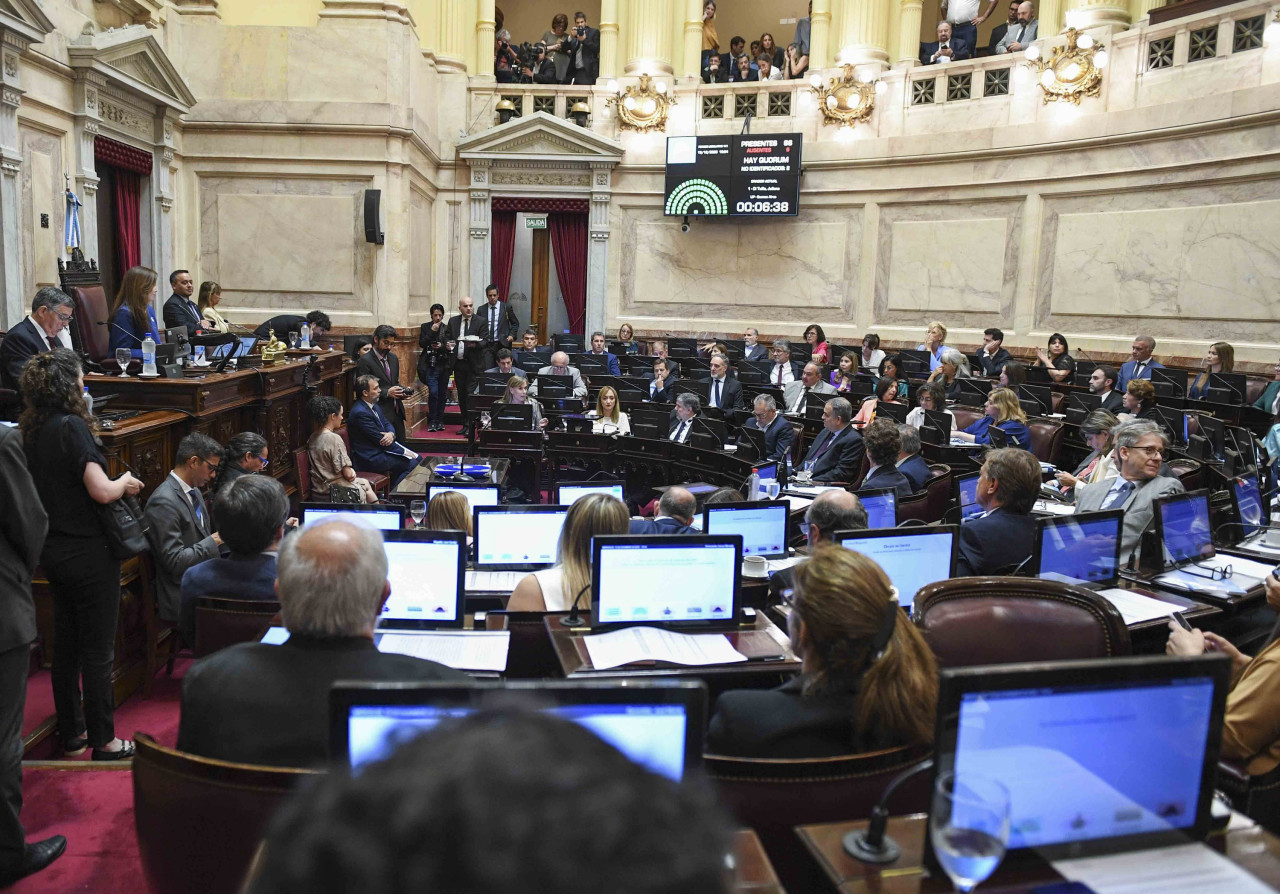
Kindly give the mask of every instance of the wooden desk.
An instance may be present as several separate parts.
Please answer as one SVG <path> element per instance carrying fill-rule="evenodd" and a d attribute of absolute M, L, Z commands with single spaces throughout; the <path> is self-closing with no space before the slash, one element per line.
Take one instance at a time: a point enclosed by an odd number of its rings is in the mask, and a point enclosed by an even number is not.
<path fill-rule="evenodd" d="M 902 848 L 903 854 L 896 862 L 883 866 L 861 863 L 844 853 L 842 839 L 848 832 L 868 826 L 866 821 L 797 826 L 796 833 L 822 869 L 833 890 L 846 894 L 877 892 L 882 894 L 950 893 L 953 889 L 948 878 L 929 877 L 922 865 L 924 839 L 927 829 L 927 816 L 922 814 L 890 818 L 888 832 Z M 1258 826 L 1211 835 L 1207 843 L 1269 885 L 1280 886 L 1280 839 Z M 1005 892 L 1023 891 L 1026 887 L 1059 881 L 1063 878 L 1046 863 L 1035 858 L 1028 858 L 999 868 L 989 881 L 979 886 L 978 891 Z"/>
<path fill-rule="evenodd" d="M 411 499 L 423 497 L 429 484 L 446 485 L 463 482 L 454 482 L 450 479 L 435 477 L 435 470 L 438 465 L 464 461 L 468 463 L 489 463 L 491 471 L 488 479 L 476 479 L 468 477 L 467 482 L 479 484 L 496 484 L 500 486 L 505 482 L 509 466 L 509 460 L 501 457 L 463 457 L 433 456 L 411 471 L 389 495 L 391 501 L 406 503 Z"/>
<path fill-rule="evenodd" d="M 754 831 L 748 829 L 735 831 L 733 839 L 733 891 L 743 894 L 787 894 L 784 889 L 758 837 Z"/>

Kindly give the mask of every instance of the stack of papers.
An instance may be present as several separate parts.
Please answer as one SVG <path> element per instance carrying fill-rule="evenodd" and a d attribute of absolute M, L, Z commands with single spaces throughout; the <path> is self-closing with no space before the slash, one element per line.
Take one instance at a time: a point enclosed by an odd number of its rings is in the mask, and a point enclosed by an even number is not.
<path fill-rule="evenodd" d="M 1271 565 L 1242 557 L 1218 555 L 1190 566 L 1165 572 L 1152 579 L 1157 583 L 1195 593 L 1205 593 L 1217 596 L 1228 596 L 1243 595 L 1250 589 L 1260 586 L 1272 569 Z M 1210 580 L 1209 573 L 1227 566 L 1232 568 L 1231 576 L 1223 580 Z"/>
<path fill-rule="evenodd" d="M 804 485 L 793 483 L 788 485 L 787 489 L 788 493 L 803 495 L 811 498 L 815 498 L 822 493 L 831 490 L 843 490 L 844 488 L 819 484 L 815 485 Z"/>
<path fill-rule="evenodd" d="M 512 592 L 526 572 L 502 571 L 467 571 L 464 586 L 467 592 Z"/>
<path fill-rule="evenodd" d="M 1121 614 L 1127 625 L 1170 616 L 1182 609 L 1178 606 L 1132 591 L 1120 589 L 1107 589 L 1097 593 L 1108 600 Z"/>
<path fill-rule="evenodd" d="M 812 498 L 795 495 L 787 494 L 779 497 L 788 503 L 789 506 L 788 513 L 805 510 L 813 502 Z"/>
<path fill-rule="evenodd" d="M 809 558 L 808 554 L 804 555 L 797 555 L 786 558 L 768 560 L 767 566 L 769 574 L 773 574 L 779 571 L 793 566 Z"/>
<path fill-rule="evenodd" d="M 433 661 L 460 670 L 501 672 L 506 669 L 510 631 L 430 631 L 426 632 L 399 632 L 382 634 L 378 644 L 379 652 L 401 654 Z"/>
<path fill-rule="evenodd" d="M 724 634 L 681 634 L 654 627 L 633 627 L 607 633 L 583 637 L 593 667 L 597 670 L 604 670 L 642 661 L 661 661 L 688 666 L 704 666 L 745 662 L 747 657 L 735 649 Z"/>
<path fill-rule="evenodd" d="M 1064 504 L 1049 500 L 1037 500 L 1032 508 L 1034 512 L 1056 515 L 1062 515 L 1073 514 L 1075 510 L 1074 506 L 1070 504 Z"/>
<path fill-rule="evenodd" d="M 1203 844 L 1193 843 L 1161 848 L 1126 852 L 1105 856 L 1052 861 L 1053 868 L 1068 880 L 1083 883 L 1098 894 L 1213 894 L 1260 894 L 1274 891 L 1237 864 Z"/>

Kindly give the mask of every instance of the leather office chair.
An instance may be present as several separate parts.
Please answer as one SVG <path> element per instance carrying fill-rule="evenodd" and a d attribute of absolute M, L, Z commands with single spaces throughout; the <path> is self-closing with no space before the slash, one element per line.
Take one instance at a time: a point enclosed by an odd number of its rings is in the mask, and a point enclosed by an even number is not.
<path fill-rule="evenodd" d="M 87 262 L 79 249 L 73 249 L 71 262 L 58 260 L 60 288 L 73 299 L 75 316 L 71 329 L 73 346 L 94 361 L 110 368 L 118 369 L 109 350 L 111 326 L 101 324 L 109 321 L 110 298 L 106 295 L 95 259 Z"/>
<path fill-rule="evenodd" d="M 294 450 L 295 468 L 297 477 L 296 488 L 298 503 L 311 502 L 310 460 L 307 448 L 305 446 Z"/>
<path fill-rule="evenodd" d="M 920 492 L 905 498 L 899 498 L 896 503 L 898 521 L 899 525 L 910 520 L 923 524 L 927 524 L 931 521 L 928 517 L 928 492 Z"/>
<path fill-rule="evenodd" d="M 500 610 L 487 612 L 485 619 L 486 630 L 510 630 L 510 640 L 506 670 L 504 676 L 509 679 L 530 679 L 561 678 L 563 674 L 551 637 L 544 622 L 550 613 Z"/>
<path fill-rule="evenodd" d="M 388 476 L 382 473 L 356 470 L 356 475 L 369 481 L 375 493 L 380 497 L 387 498 L 389 494 L 390 480 Z M 348 456 L 351 456 L 348 428 L 344 425 L 335 431 L 342 438 Z"/>
<path fill-rule="evenodd" d="M 1175 458 L 1167 461 L 1168 466 L 1178 478 L 1188 492 L 1203 487 L 1204 473 L 1202 465 L 1199 461 L 1188 458 Z"/>
<path fill-rule="evenodd" d="M 1245 403 L 1251 405 L 1260 398 L 1270 380 L 1253 376 L 1246 378 L 1246 392 Z"/>
<path fill-rule="evenodd" d="M 969 427 L 983 415 L 983 410 L 966 407 L 957 406 L 950 408 L 954 416 L 953 430 L 963 430 Z"/>
<path fill-rule="evenodd" d="M 954 667 L 1034 661 L 1098 658 L 1132 654 L 1131 643 L 1125 620 L 1110 602 L 1089 590 L 1055 581 L 1008 577 L 968 577 L 939 582 L 923 587 L 915 596 L 915 621 L 942 667 Z"/>
<path fill-rule="evenodd" d="M 1065 427 L 1059 422 L 1037 418 L 1029 421 L 1028 427 L 1030 432 L 1031 452 L 1035 454 L 1040 461 L 1057 465 L 1066 431 Z"/>
<path fill-rule="evenodd" d="M 135 738 L 137 751 L 132 764 L 135 824 L 141 860 L 149 891 L 153 894 L 223 894 L 239 890 L 271 816 L 300 782 L 317 775 L 320 771 L 248 765 L 209 759 L 160 746 L 149 735 L 138 733 Z"/>
<path fill-rule="evenodd" d="M 951 504 L 952 478 L 952 469 L 948 464 L 930 464 L 930 477 L 926 480 L 925 491 L 928 497 L 925 511 L 926 521 L 930 523 L 941 521 L 944 517 Z"/>
<path fill-rule="evenodd" d="M 193 651 L 197 659 L 235 644 L 260 640 L 270 627 L 280 611 L 280 602 L 217 597 L 201 597 L 197 602 L 195 613 L 195 640 Z"/>
<path fill-rule="evenodd" d="M 1273 833 L 1280 832 L 1280 768 L 1259 776 L 1250 776 L 1243 764 L 1233 761 L 1221 760 L 1218 765 L 1216 788 L 1227 796 L 1232 808 L 1248 816 Z"/>
<path fill-rule="evenodd" d="M 181 638 L 174 624 L 159 617 L 154 584 L 156 573 L 154 561 L 150 550 L 136 556 L 139 585 L 141 592 L 140 607 L 145 640 L 146 670 L 142 688 L 144 698 L 149 698 L 155 675 L 163 664 L 168 674 L 172 675 L 176 656 L 180 648 Z"/>
<path fill-rule="evenodd" d="M 916 746 L 836 757 L 805 759 L 757 759 L 704 754 L 704 768 L 718 795 L 719 802 L 743 825 L 756 831 L 787 891 L 813 891 L 827 887 L 818 868 L 793 831 L 796 825 L 867 818 L 888 784 L 900 772 L 932 754 L 932 748 Z M 895 792 L 890 808 L 894 816 L 929 809 L 929 773 L 922 773 L 907 781 Z"/>

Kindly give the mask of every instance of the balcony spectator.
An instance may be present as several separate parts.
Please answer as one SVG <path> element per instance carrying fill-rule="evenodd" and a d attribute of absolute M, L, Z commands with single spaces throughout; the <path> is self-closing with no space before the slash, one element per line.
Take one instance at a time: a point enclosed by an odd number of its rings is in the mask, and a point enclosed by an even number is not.
<path fill-rule="evenodd" d="M 1004 37 L 997 46 L 996 54 L 1023 52 L 1029 44 L 1038 38 L 1038 19 L 1033 18 L 1033 4 L 1027 0 L 1019 4 L 1018 15 L 1018 20 L 1016 24 L 1010 24 Z"/>
<path fill-rule="evenodd" d="M 588 25 L 585 13 L 579 11 L 574 14 L 574 26 L 570 36 L 570 40 L 566 47 L 571 57 L 568 82 L 575 85 L 590 86 L 595 84 L 599 75 L 600 31 Z"/>
<path fill-rule="evenodd" d="M 495 50 L 494 71 L 495 79 L 500 83 L 513 83 L 517 81 L 517 66 L 519 62 L 518 55 L 510 45 L 510 31 L 503 29 L 497 33 L 495 40 Z"/>
<path fill-rule="evenodd" d="M 770 55 L 770 61 L 773 67 L 781 69 L 784 62 L 784 54 L 782 48 L 777 46 L 771 33 L 765 31 L 760 38 L 760 52 Z M 760 53 L 754 53 L 753 56 L 758 60 Z"/>
<path fill-rule="evenodd" d="M 551 23 L 551 29 L 542 35 L 542 43 L 547 47 L 547 58 L 554 64 L 555 74 L 555 83 L 567 83 L 569 74 L 570 56 L 566 45 L 569 39 L 567 15 L 561 13 L 554 16 Z"/>
<path fill-rule="evenodd" d="M 720 45 L 714 20 L 716 12 L 716 3 L 712 0 L 707 0 L 703 7 L 702 30 L 702 64 L 705 69 L 708 65 L 710 58 L 720 56 Z"/>
<path fill-rule="evenodd" d="M 754 82 L 759 80 L 758 72 L 752 68 L 750 57 L 742 56 L 735 59 L 735 67 L 732 72 L 729 80 L 733 83 Z"/>
<path fill-rule="evenodd" d="M 943 20 L 937 24 L 937 42 L 922 42 L 920 46 L 920 62 L 925 65 L 969 59 L 973 56 L 973 47 L 961 39 L 954 36 L 952 23 Z"/>
<path fill-rule="evenodd" d="M 544 43 L 540 42 L 532 46 L 537 58 L 533 66 L 522 66 L 520 79 L 520 83 L 553 84 L 558 84 L 555 63 L 548 56 L 547 48 Z"/>
<path fill-rule="evenodd" d="M 992 14 L 998 0 L 988 0 L 985 12 L 980 12 L 982 0 L 942 0 L 941 9 L 946 21 L 952 25 L 953 38 L 963 41 L 972 50 L 977 44 L 977 28 Z"/>
<path fill-rule="evenodd" d="M 726 83 L 730 81 L 730 69 L 721 67 L 721 61 L 722 57 L 719 55 L 710 55 L 702 72 L 702 79 L 704 83 L 711 84 Z"/>
<path fill-rule="evenodd" d="M 809 51 L 811 36 L 812 4 L 812 0 L 808 4 L 808 14 L 797 22 L 792 45 L 799 48 L 801 55 L 807 57 Z"/>
<path fill-rule="evenodd" d="M 781 68 L 773 66 L 769 54 L 763 53 L 757 58 L 758 76 L 758 80 L 763 81 L 777 81 L 783 79 L 783 72 Z"/>
<path fill-rule="evenodd" d="M 809 66 L 809 58 L 807 53 L 798 43 L 794 42 L 787 47 L 782 71 L 784 79 L 801 79 L 807 74 Z"/>
<path fill-rule="evenodd" d="M 1012 0 L 1009 6 L 1007 21 L 996 26 L 992 31 L 988 46 L 989 53 L 994 54 L 1000 42 L 1004 37 L 1010 27 L 1016 25 L 1018 20 L 1018 8 L 1020 4 L 1020 0 Z"/>

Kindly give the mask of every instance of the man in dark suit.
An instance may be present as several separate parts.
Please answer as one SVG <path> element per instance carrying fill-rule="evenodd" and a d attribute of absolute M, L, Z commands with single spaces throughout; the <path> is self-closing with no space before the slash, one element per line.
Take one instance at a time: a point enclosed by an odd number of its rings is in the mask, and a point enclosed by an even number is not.
<path fill-rule="evenodd" d="M 0 507 L 0 588 L 0 692 L 0 888 L 6 888 L 18 880 L 44 868 L 65 851 L 66 838 L 58 835 L 28 845 L 19 816 L 22 805 L 22 729 L 31 653 L 30 645 L 37 637 L 36 614 L 31 588 L 32 573 L 39 561 L 49 521 L 27 467 L 21 434 L 16 428 L 0 425 Z"/>
<path fill-rule="evenodd" d="M 862 530 L 868 527 L 868 515 L 860 499 L 854 494 L 842 489 L 832 489 L 820 493 L 805 510 L 804 523 L 807 527 L 806 537 L 810 551 L 822 543 L 835 543 L 836 532 Z M 781 570 L 771 575 L 769 585 L 770 603 L 778 604 L 784 591 L 792 588 L 792 566 Z"/>
<path fill-rule="evenodd" d="M 754 402 L 752 417 L 744 423 L 744 427 L 756 429 L 764 433 L 766 454 L 765 459 L 769 461 L 781 461 L 788 456 L 795 437 L 795 431 L 790 422 L 778 413 L 775 399 L 770 395 L 765 394 L 757 397 Z"/>
<path fill-rule="evenodd" d="M 146 504 L 144 515 L 150 526 L 149 534 L 156 571 L 155 580 L 157 610 L 163 621 L 178 622 L 181 600 L 181 580 L 187 569 L 205 560 L 218 556 L 223 541 L 219 533 L 213 531 L 210 513 L 200 492 L 217 473 L 223 452 L 218 443 L 205 434 L 194 432 L 184 437 L 178 445 L 175 468 L 153 491 Z"/>
<path fill-rule="evenodd" d="M 258 326 L 254 331 L 254 335 L 260 339 L 267 339 L 272 330 L 279 341 L 287 342 L 288 333 L 298 333 L 304 323 L 308 324 L 310 331 L 310 340 L 313 346 L 316 341 L 332 329 L 331 319 L 325 313 L 315 310 L 303 316 L 291 314 L 282 314 L 271 318 Z"/>
<path fill-rule="evenodd" d="M 697 511 L 697 503 L 693 493 L 682 487 L 670 487 L 663 494 L 659 501 L 655 517 L 651 519 L 633 518 L 629 524 L 629 533 L 633 535 L 643 535 L 658 534 L 666 535 L 687 534 L 697 534 L 701 532 L 690 526 Z"/>
<path fill-rule="evenodd" d="M 469 398 L 475 387 L 476 376 L 485 368 L 485 352 L 484 347 L 485 329 L 479 317 L 475 315 L 473 298 L 464 295 L 459 301 L 459 315 L 451 318 L 446 326 L 446 347 L 449 352 L 449 360 L 454 377 L 458 402 L 464 421 L 459 431 L 464 434 L 468 431 L 468 418 Z"/>
<path fill-rule="evenodd" d="M 219 760 L 288 767 L 319 767 L 328 760 L 329 691 L 336 680 L 445 681 L 464 685 L 468 678 L 462 673 L 423 659 L 378 652 L 373 640 L 374 626 L 391 591 L 387 559 L 380 532 L 359 522 L 337 519 L 315 523 L 283 541 L 279 550 L 277 592 L 290 639 L 282 645 L 247 643 L 231 646 L 193 664 L 183 682 L 178 749 Z"/>
<path fill-rule="evenodd" d="M 701 411 L 701 402 L 698 396 L 685 390 L 675 396 L 675 405 L 669 417 L 670 428 L 668 437 L 672 442 L 686 444 L 694 426 L 694 419 Z"/>
<path fill-rule="evenodd" d="M 202 315 L 192 297 L 195 286 L 191 274 L 186 270 L 174 270 L 170 276 L 172 293 L 163 306 L 163 321 L 166 329 L 173 329 L 180 326 L 186 327 L 188 335 L 193 335 L 203 324 Z"/>
<path fill-rule="evenodd" d="M 1132 359 L 1121 366 L 1115 389 L 1122 393 L 1126 392 L 1129 381 L 1136 379 L 1145 379 L 1149 381 L 1152 377 L 1151 372 L 1153 368 L 1164 368 L 1162 364 L 1152 358 L 1153 351 L 1156 345 L 1155 339 L 1147 335 L 1140 335 L 1134 338 L 1131 348 L 1131 355 Z"/>
<path fill-rule="evenodd" d="M 758 329 L 750 327 L 745 330 L 744 337 L 744 361 L 765 361 L 769 359 L 769 352 L 767 348 L 758 342 Z"/>
<path fill-rule="evenodd" d="M 412 395 L 412 390 L 400 385 L 400 363 L 392 348 L 397 331 L 389 325 L 379 325 L 374 329 L 372 349 L 359 358 L 356 365 L 356 375 L 372 375 L 378 380 L 380 395 L 378 404 L 383 414 L 392 424 L 396 440 L 403 443 L 405 439 L 405 412 L 403 399 Z"/>
<path fill-rule="evenodd" d="M 288 518 L 289 500 L 284 488 L 276 479 L 265 475 L 246 475 L 230 484 L 222 484 L 214 504 L 220 528 L 225 532 L 225 543 L 230 551 L 229 556 L 208 559 L 187 569 L 181 578 L 181 598 L 178 627 L 187 643 L 195 644 L 195 610 L 200 597 L 214 597 L 275 602 L 277 551 L 287 522 L 297 522 Z"/>
<path fill-rule="evenodd" d="M 1090 393 L 1100 396 L 1102 402 L 1100 408 L 1106 410 L 1114 415 L 1124 411 L 1123 394 L 1116 388 L 1117 372 L 1114 368 L 1107 366 L 1097 366 L 1088 380 Z"/>
<path fill-rule="evenodd" d="M 70 323 L 74 313 L 74 304 L 70 296 L 53 287 L 44 287 L 37 291 L 32 303 L 30 317 L 19 322 L 5 334 L 0 344 L 0 386 L 21 393 L 20 379 L 23 368 L 31 357 L 58 347 L 64 347 L 58 336 Z"/>
<path fill-rule="evenodd" d="M 977 501 L 986 512 L 961 525 L 956 575 L 961 576 L 1007 574 L 1024 565 L 1034 549 L 1036 527 L 1030 513 L 1039 492 L 1041 477 L 1039 462 L 1029 451 L 1018 448 L 1001 448 L 988 451 L 976 487 Z"/>
<path fill-rule="evenodd" d="M 860 471 L 864 450 L 863 438 L 851 426 L 853 411 L 848 399 L 837 397 L 826 401 L 822 417 L 824 429 L 813 442 L 801 466 L 802 470 L 810 472 L 814 482 L 842 481 L 853 482 Z"/>
<path fill-rule="evenodd" d="M 870 465 L 868 473 L 860 485 L 859 490 L 893 488 L 899 499 L 910 496 L 914 490 L 908 478 L 897 468 L 896 463 L 901 447 L 901 437 L 896 424 L 890 419 L 881 417 L 875 419 L 864 427 L 861 433 Z"/>
<path fill-rule="evenodd" d="M 709 397 L 708 406 L 730 411 L 743 410 L 745 406 L 741 384 L 731 375 L 728 358 L 724 354 L 714 353 L 710 360 L 710 376 L 701 380 L 709 389 Z"/>
<path fill-rule="evenodd" d="M 969 59 L 973 57 L 973 49 L 965 39 L 953 37 L 951 22 L 943 21 L 938 23 L 937 30 L 938 40 L 933 42 L 920 42 L 920 48 L 919 59 L 922 65 Z"/>
<path fill-rule="evenodd" d="M 1005 364 L 1013 359 L 1009 351 L 1002 347 L 1003 335 L 1002 330 L 993 327 L 985 330 L 983 336 L 984 346 L 977 356 L 983 376 L 990 378 L 998 377 Z"/>
<path fill-rule="evenodd" d="M 603 333 L 597 331 L 591 335 L 591 349 L 587 354 L 597 358 L 606 365 L 608 375 L 615 376 L 621 376 L 619 361 L 616 356 L 606 350 L 606 339 Z"/>
<path fill-rule="evenodd" d="M 898 427 L 901 440 L 901 446 L 897 463 L 898 470 L 903 473 L 911 484 L 913 492 L 917 493 L 924 490 L 931 475 L 929 465 L 920 454 L 922 447 L 918 429 L 911 425 L 901 424 Z"/>
<path fill-rule="evenodd" d="M 500 301 L 498 288 L 493 283 L 486 287 L 486 303 L 475 313 L 482 325 L 484 344 L 484 356 L 481 362 L 483 369 L 493 366 L 497 350 L 504 348 L 510 350 L 519 331 L 518 318 L 508 302 Z"/>
<path fill-rule="evenodd" d="M 358 398 L 348 413 L 348 431 L 354 465 L 359 469 L 386 474 L 391 480 L 390 487 L 394 489 L 421 461 L 421 456 L 396 441 L 394 427 L 379 408 L 380 387 L 376 377 L 366 374 L 357 376 L 356 383 Z"/>
<path fill-rule="evenodd" d="M 574 18 L 574 26 L 570 34 L 570 39 L 565 42 L 565 50 L 570 56 L 568 71 L 570 84 L 590 86 L 594 85 L 599 75 L 600 33 L 598 29 L 588 27 L 585 14 L 577 12 Z"/>
<path fill-rule="evenodd" d="M 992 31 L 988 46 L 989 53 L 994 54 L 998 45 L 1000 44 L 1010 27 L 1018 24 L 1018 9 L 1020 4 L 1020 0 L 1012 0 L 1009 8 L 1007 21 L 996 26 Z"/>

